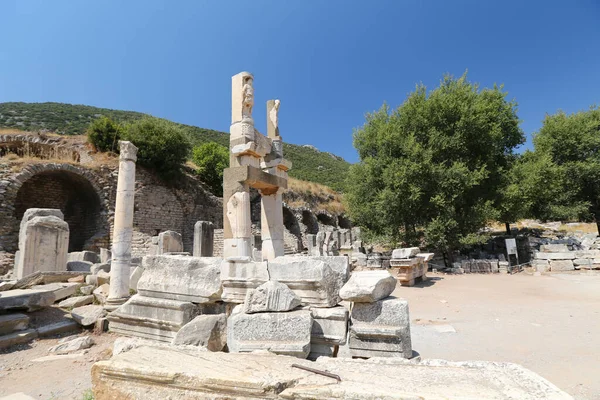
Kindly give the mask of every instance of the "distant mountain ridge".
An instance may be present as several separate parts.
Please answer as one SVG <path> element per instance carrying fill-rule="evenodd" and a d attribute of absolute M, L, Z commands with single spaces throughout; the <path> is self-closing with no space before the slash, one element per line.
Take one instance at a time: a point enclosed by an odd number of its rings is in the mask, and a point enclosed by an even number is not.
<path fill-rule="evenodd" d="M 125 123 L 142 118 L 149 115 L 140 112 L 116 110 L 83 105 L 75 105 L 63 103 L 38 103 L 6 102 L 0 104 L 0 128 L 15 128 L 27 131 L 40 131 L 44 130 L 67 135 L 79 135 L 84 134 L 90 122 L 101 116 L 106 116 L 114 120 Z M 283 145 L 286 158 L 292 161 L 293 167 L 289 175 L 298 179 L 319 183 L 330 187 L 338 191 L 343 191 L 343 183 L 350 164 L 342 158 L 331 153 L 318 151 L 314 146 L 287 144 Z M 216 142 L 228 147 L 229 143 L 229 133 L 176 123 L 186 130 L 193 145 L 209 142 Z"/>

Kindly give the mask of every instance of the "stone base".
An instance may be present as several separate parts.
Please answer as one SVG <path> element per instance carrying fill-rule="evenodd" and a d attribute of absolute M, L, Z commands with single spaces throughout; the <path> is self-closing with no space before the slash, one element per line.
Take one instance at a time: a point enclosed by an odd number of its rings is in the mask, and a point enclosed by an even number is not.
<path fill-rule="evenodd" d="M 420 257 L 408 260 L 391 260 L 391 265 L 392 269 L 396 270 L 396 277 L 402 286 L 413 286 L 417 282 L 423 281 L 427 279 L 426 275 L 427 271 L 427 263 L 424 263 Z"/>
<path fill-rule="evenodd" d="M 25 344 L 38 337 L 37 331 L 34 329 L 29 329 L 25 330 L 19 331 L 0 336 L 0 349 L 8 347 L 19 344 Z"/>
<path fill-rule="evenodd" d="M 288 355 L 306 359 L 310 351 L 311 329 L 313 321 L 309 310 L 302 310 L 286 312 L 277 312 L 246 314 L 242 312 L 242 305 L 234 309 L 227 323 L 227 342 L 230 353 L 239 353 L 266 350 L 277 354 Z"/>
<path fill-rule="evenodd" d="M 248 289 L 254 289 L 269 280 L 269 275 L 267 267 L 267 262 L 245 262 L 223 261 L 221 265 L 221 272 L 220 277 L 223 288 L 221 297 L 224 302 L 240 304 L 244 302 Z"/>
<path fill-rule="evenodd" d="M 162 341 L 171 342 L 179 329 L 189 322 L 201 312 L 198 306 L 192 303 L 173 300 L 159 299 L 146 297 L 139 295 L 135 295 L 126 303 L 111 313 L 108 317 L 110 331 L 128 336 L 140 337 Z"/>
<path fill-rule="evenodd" d="M 129 399 L 162 400 L 167 398 L 196 400 L 205 399 L 354 399 L 373 400 L 377 399 L 400 400 L 416 399 L 429 400 L 439 399 L 500 400 L 516 399 L 525 400 L 568 400 L 572 398 L 542 377 L 516 364 L 492 362 L 451 362 L 440 360 L 428 360 L 417 362 L 398 359 L 356 360 L 333 358 L 320 358 L 316 362 L 290 357 L 267 354 L 234 354 L 219 352 L 205 352 L 200 356 L 172 349 L 142 346 L 93 365 L 91 373 L 95 400 Z M 293 363 L 340 375 L 341 381 L 293 367 Z"/>
<path fill-rule="evenodd" d="M 390 297 L 373 303 L 354 303 L 351 315 L 351 326 L 349 332 L 348 346 L 351 357 L 395 357 L 412 358 L 412 348 L 410 332 L 410 323 L 407 300 Z"/>

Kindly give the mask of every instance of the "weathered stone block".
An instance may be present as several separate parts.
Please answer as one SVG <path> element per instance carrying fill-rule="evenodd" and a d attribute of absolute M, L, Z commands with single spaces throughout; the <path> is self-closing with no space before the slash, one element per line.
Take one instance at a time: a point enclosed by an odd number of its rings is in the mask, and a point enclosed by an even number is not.
<path fill-rule="evenodd" d="M 22 310 L 33 311 L 45 307 L 51 306 L 55 301 L 55 295 L 53 291 L 43 291 L 31 289 L 14 289 L 8 291 L 2 292 L 0 296 L 0 311 Z"/>
<path fill-rule="evenodd" d="M 205 347 L 210 351 L 221 351 L 225 347 L 227 340 L 227 316 L 224 314 L 218 314 L 214 315 L 200 315 L 196 317 L 191 321 L 182 327 L 176 334 L 172 342 L 173 345 L 192 345 Z"/>
<path fill-rule="evenodd" d="M 32 218 L 24 223 L 22 221 L 22 229 L 19 235 L 19 257 L 16 261 L 16 277 L 20 279 L 28 275 L 38 271 L 65 271 L 67 264 L 67 253 L 69 238 L 69 228 L 67 223 L 61 219 L 55 216 L 38 216 Z"/>
<path fill-rule="evenodd" d="M 138 267 L 134 267 L 131 269 L 130 280 L 130 289 L 133 290 L 137 291 L 138 284 L 141 277 L 145 269 L 141 266 L 136 266 Z"/>
<path fill-rule="evenodd" d="M 233 303 L 244 303 L 246 294 L 249 289 L 253 289 L 268 281 L 269 277 L 267 262 L 237 262 L 224 260 L 221 264 L 220 277 L 223 290 L 221 297 L 223 301 Z"/>
<path fill-rule="evenodd" d="M 276 280 L 287 285 L 291 289 L 301 298 L 303 304 L 318 307 L 333 307 L 340 302 L 339 291 L 348 279 L 349 270 L 348 257 L 342 256 L 304 257 L 288 256 L 276 258 L 268 263 L 268 271 L 271 280 Z"/>
<path fill-rule="evenodd" d="M 365 357 L 399 357 L 408 358 L 412 357 L 412 350 L 408 304 L 407 300 L 389 297 L 373 303 L 354 303 L 351 313 L 351 325 L 349 333 L 349 346 L 352 356 Z"/>
<path fill-rule="evenodd" d="M 19 331 L 23 330 L 27 328 L 29 323 L 29 317 L 26 315 L 18 313 L 14 313 L 12 314 L 0 315 L 0 335 L 11 333 L 14 331 Z"/>
<path fill-rule="evenodd" d="M 98 319 L 103 318 L 106 314 L 106 312 L 102 306 L 98 305 L 88 305 L 75 308 L 71 311 L 71 315 L 74 320 L 81 325 L 85 327 L 90 326 L 95 324 Z"/>
<path fill-rule="evenodd" d="M 406 259 L 414 257 L 421 251 L 418 247 L 410 247 L 408 248 L 401 248 L 395 249 L 393 250 L 391 258 L 394 259 Z"/>
<path fill-rule="evenodd" d="M 57 282 L 44 285 L 37 285 L 32 287 L 32 289 L 40 291 L 50 291 L 54 293 L 55 301 L 59 301 L 67 298 L 74 295 L 83 284 L 78 283 L 64 282 Z"/>
<path fill-rule="evenodd" d="M 110 273 L 111 268 L 111 264 L 109 263 L 95 263 L 97 264 L 93 264 L 90 268 L 90 273 L 96 275 L 101 271 L 103 271 L 107 273 Z"/>
<path fill-rule="evenodd" d="M 200 307 L 192 303 L 169 299 L 151 298 L 137 294 L 132 297 L 124 304 L 108 315 L 110 331 L 129 336 L 134 336 L 162 341 L 171 342 L 177 332 L 194 318 L 201 313 Z"/>
<path fill-rule="evenodd" d="M 61 354 L 67 354 L 88 348 L 95 344 L 94 340 L 89 336 L 83 336 L 81 337 L 68 337 L 61 339 L 57 345 L 51 347 L 48 351 L 52 353 Z"/>
<path fill-rule="evenodd" d="M 554 272 L 559 271 L 571 271 L 575 269 L 574 266 L 573 261 L 569 260 L 551 260 L 550 263 L 550 271 Z"/>
<path fill-rule="evenodd" d="M 160 255 L 165 253 L 182 252 L 183 250 L 183 245 L 182 236 L 178 232 L 172 231 L 166 231 L 160 233 L 158 237 L 158 254 Z"/>
<path fill-rule="evenodd" d="M 68 261 L 67 264 L 67 271 L 87 272 L 91 272 L 92 263 L 88 261 Z"/>
<path fill-rule="evenodd" d="M 28 329 L 26 330 L 18 331 L 0 336 L 0 349 L 6 348 L 14 345 L 27 343 L 34 339 L 38 337 L 37 331 L 34 329 Z"/>
<path fill-rule="evenodd" d="M 194 230 L 193 256 L 198 257 L 213 257 L 214 228 L 213 222 L 205 221 L 199 221 L 195 223 Z"/>
<path fill-rule="evenodd" d="M 311 314 L 313 318 L 313 323 L 311 333 L 311 343 L 315 344 L 316 343 L 332 345 L 338 345 L 346 343 L 347 332 L 349 312 L 344 306 L 337 306 L 330 308 L 311 308 Z"/>
<path fill-rule="evenodd" d="M 310 351 L 310 344 L 312 324 L 311 310 L 300 310 L 287 312 L 247 314 L 243 312 L 243 305 L 238 305 L 233 311 L 227 322 L 227 342 L 229 351 L 233 353 L 248 352 L 259 350 L 267 350 L 274 353 L 294 356 L 301 358 L 306 358 Z"/>
<path fill-rule="evenodd" d="M 198 303 L 214 302 L 220 300 L 222 290 L 220 276 L 221 258 L 216 258 L 161 255 L 161 256 L 145 256 L 142 263 L 144 271 L 138 282 L 137 289 L 140 294 L 144 296 Z"/>
<path fill-rule="evenodd" d="M 68 253 L 67 262 L 74 261 L 84 261 L 92 263 L 90 264 L 100 263 L 100 257 L 97 253 L 90 251 L 82 251 L 78 252 L 74 252 Z"/>
<path fill-rule="evenodd" d="M 343 300 L 355 302 L 373 302 L 389 296 L 395 289 L 397 281 L 388 271 L 361 271 L 354 273 L 340 291 L 340 296 Z"/>
<path fill-rule="evenodd" d="M 535 259 L 557 260 L 572 260 L 576 258 L 576 252 L 539 252 L 535 253 Z"/>
<path fill-rule="evenodd" d="M 301 299 L 286 285 L 276 281 L 269 281 L 253 289 L 248 290 L 244 303 L 244 313 L 269 312 L 278 312 L 289 311 L 301 305 Z"/>
<path fill-rule="evenodd" d="M 540 248 L 540 252 L 556 253 L 567 252 L 570 250 L 566 244 L 547 244 L 545 245 L 541 245 Z"/>
<path fill-rule="evenodd" d="M 92 304 L 94 299 L 94 295 L 85 295 L 87 296 L 82 296 L 72 297 L 64 300 L 59 303 L 59 307 L 68 309 L 71 308 L 80 307 L 86 305 Z"/>

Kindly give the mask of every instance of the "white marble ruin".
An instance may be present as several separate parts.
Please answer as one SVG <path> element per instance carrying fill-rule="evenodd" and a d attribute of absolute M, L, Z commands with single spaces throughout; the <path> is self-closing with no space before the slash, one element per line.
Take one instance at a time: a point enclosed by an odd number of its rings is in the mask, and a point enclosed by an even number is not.
<path fill-rule="evenodd" d="M 20 279 L 37 271 L 67 271 L 67 266 L 69 235 L 69 228 L 61 211 L 57 209 L 45 209 L 31 208 L 24 213 L 20 226 L 19 239 L 19 249 L 15 258 L 15 267 L 16 277 Z"/>
<path fill-rule="evenodd" d="M 214 226 L 212 223 L 213 222 L 205 221 L 197 221 L 194 228 L 193 256 L 198 257 L 213 257 Z"/>
<path fill-rule="evenodd" d="M 129 141 L 120 141 L 120 157 L 116 199 L 112 248 L 112 257 L 110 277 L 110 288 L 107 303 L 107 309 L 112 309 L 126 302 L 130 295 L 131 254 L 133 227 L 135 182 L 135 163 L 137 159 L 137 148 Z"/>

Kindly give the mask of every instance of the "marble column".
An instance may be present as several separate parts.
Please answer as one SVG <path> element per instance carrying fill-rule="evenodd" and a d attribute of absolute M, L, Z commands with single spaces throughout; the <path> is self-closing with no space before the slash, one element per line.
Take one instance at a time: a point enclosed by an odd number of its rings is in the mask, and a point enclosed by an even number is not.
<path fill-rule="evenodd" d="M 214 227 L 212 222 L 206 221 L 197 221 L 194 228 L 193 256 L 198 257 L 212 257 L 213 255 Z"/>
<path fill-rule="evenodd" d="M 111 276 L 109 294 L 106 305 L 107 309 L 111 310 L 126 302 L 129 297 L 129 286 L 131 263 L 131 250 L 133 230 L 135 181 L 135 167 L 137 148 L 129 141 L 119 141 L 120 149 L 120 158 L 115 209 L 112 249 Z"/>
<path fill-rule="evenodd" d="M 262 247 L 262 254 L 263 260 L 271 260 L 277 257 L 284 255 L 284 227 L 282 201 L 282 189 L 278 189 L 275 193 L 271 194 L 261 193 L 261 225 Z"/>

